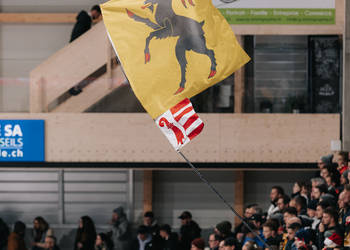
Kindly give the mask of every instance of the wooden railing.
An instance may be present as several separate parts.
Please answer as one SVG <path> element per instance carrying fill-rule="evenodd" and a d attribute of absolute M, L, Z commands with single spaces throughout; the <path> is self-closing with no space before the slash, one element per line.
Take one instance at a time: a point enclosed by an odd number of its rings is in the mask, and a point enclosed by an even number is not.
<path fill-rule="evenodd" d="M 101 21 L 90 30 L 43 62 L 30 73 L 30 112 L 83 112 L 103 97 L 111 92 L 126 80 L 119 65 L 114 68 L 111 62 L 113 55 L 111 46 L 103 23 Z M 103 73 L 83 89 L 83 93 L 78 96 L 70 96 L 67 94 L 70 89 L 85 80 L 95 72 L 100 71 L 104 68 L 105 69 Z M 61 103 L 62 96 L 69 96 L 65 100 Z"/>

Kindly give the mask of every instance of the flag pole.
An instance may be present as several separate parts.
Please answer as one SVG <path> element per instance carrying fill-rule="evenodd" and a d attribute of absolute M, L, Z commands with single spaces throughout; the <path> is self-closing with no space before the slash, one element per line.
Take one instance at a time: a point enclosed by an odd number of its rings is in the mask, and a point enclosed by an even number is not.
<path fill-rule="evenodd" d="M 226 205 L 241 221 L 248 229 L 250 231 L 269 249 L 271 249 L 270 247 L 266 242 L 266 241 L 262 239 L 262 237 L 257 234 L 249 225 L 244 219 L 226 200 L 217 190 L 201 173 L 187 158 L 181 151 L 177 151 L 183 158 L 192 169 L 205 184 L 222 200 Z"/>

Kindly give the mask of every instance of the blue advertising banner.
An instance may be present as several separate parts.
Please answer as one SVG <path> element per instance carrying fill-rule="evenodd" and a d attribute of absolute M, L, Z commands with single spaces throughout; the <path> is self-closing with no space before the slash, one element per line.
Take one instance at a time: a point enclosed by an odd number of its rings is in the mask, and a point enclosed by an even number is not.
<path fill-rule="evenodd" d="M 0 120 L 0 162 L 13 162 L 17 161 L 26 162 L 40 162 L 45 161 L 44 124 L 44 120 Z"/>

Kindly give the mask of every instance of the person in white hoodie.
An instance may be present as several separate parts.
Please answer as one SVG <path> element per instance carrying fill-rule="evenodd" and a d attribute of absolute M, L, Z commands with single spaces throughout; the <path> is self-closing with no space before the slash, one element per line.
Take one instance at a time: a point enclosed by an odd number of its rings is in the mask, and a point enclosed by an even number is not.
<path fill-rule="evenodd" d="M 278 186 L 273 186 L 271 189 L 270 196 L 271 204 L 267 212 L 267 218 L 270 218 L 271 216 L 272 215 L 279 210 L 277 203 L 278 199 L 284 195 L 284 191 L 282 187 Z"/>

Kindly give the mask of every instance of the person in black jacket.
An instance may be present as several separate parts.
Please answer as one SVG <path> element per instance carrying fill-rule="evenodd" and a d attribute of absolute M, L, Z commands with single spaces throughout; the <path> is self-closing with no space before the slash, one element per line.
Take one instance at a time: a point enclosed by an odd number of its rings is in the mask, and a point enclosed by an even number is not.
<path fill-rule="evenodd" d="M 161 236 L 163 240 L 161 249 L 164 250 L 176 250 L 181 249 L 183 248 L 179 248 L 178 234 L 171 232 L 171 227 L 167 224 L 163 224 L 165 225 L 160 226 L 160 236 Z"/>
<path fill-rule="evenodd" d="M 196 222 L 192 220 L 192 215 L 189 211 L 185 211 L 177 218 L 181 219 L 181 223 L 182 225 L 180 229 L 180 237 L 181 249 L 186 250 L 192 249 L 191 248 L 191 243 L 194 239 L 202 237 L 201 236 L 201 229 Z"/>
<path fill-rule="evenodd" d="M 92 20 L 88 13 L 86 11 L 82 10 L 83 11 L 80 11 L 76 18 L 76 22 L 74 26 L 72 31 L 70 41 L 68 42 L 72 42 L 87 31 L 91 28 Z"/>
<path fill-rule="evenodd" d="M 136 239 L 133 240 L 132 245 L 132 250 L 153 250 L 152 235 L 148 233 L 147 227 L 143 225 L 139 226 L 139 227 L 137 231 L 137 235 Z"/>
<path fill-rule="evenodd" d="M 90 217 L 88 216 L 84 216 L 82 217 L 81 217 L 79 222 L 79 226 L 77 230 L 74 247 L 74 250 L 93 250 L 95 249 L 96 231 L 94 223 Z"/>

